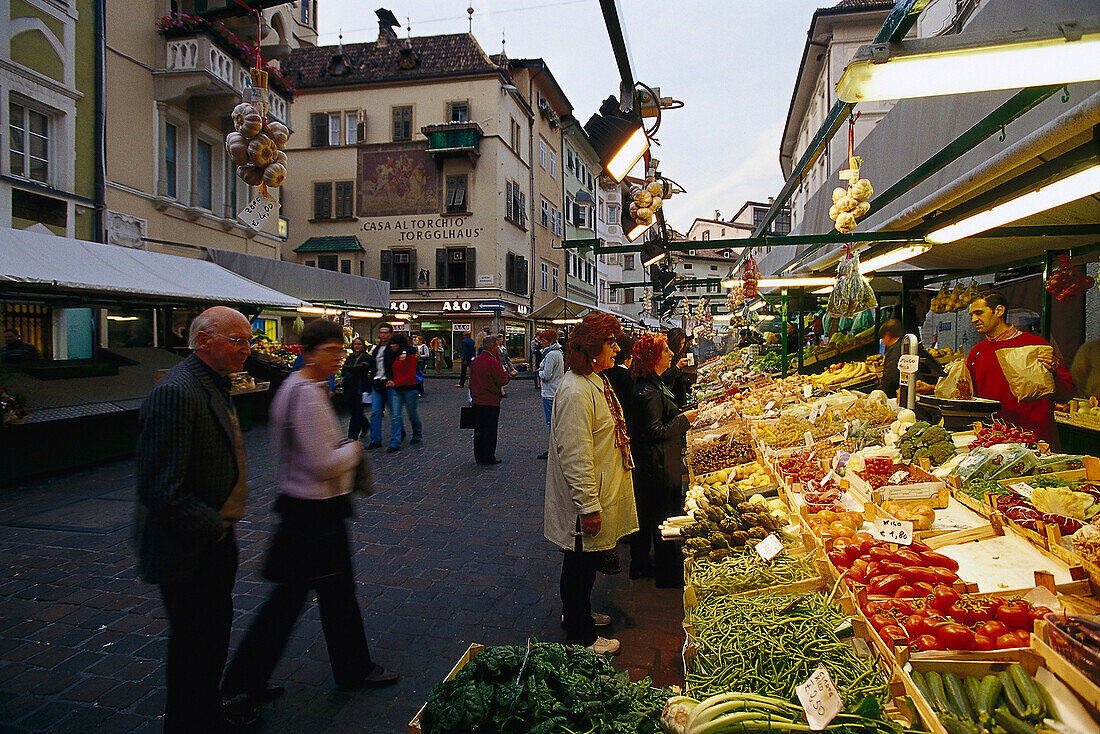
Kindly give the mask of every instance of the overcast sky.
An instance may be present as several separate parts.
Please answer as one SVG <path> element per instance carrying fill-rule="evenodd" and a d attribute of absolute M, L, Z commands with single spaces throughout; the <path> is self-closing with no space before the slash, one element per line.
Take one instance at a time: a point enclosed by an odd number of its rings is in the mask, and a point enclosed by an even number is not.
<path fill-rule="evenodd" d="M 685 108 L 664 112 L 654 154 L 661 162 L 660 171 L 682 185 L 689 193 L 672 198 L 665 207 L 666 216 L 675 229 L 685 232 L 695 217 L 713 218 L 715 209 L 730 218 L 746 200 L 768 201 L 783 185 L 778 160 L 779 144 L 811 16 L 816 7 L 837 4 L 830 0 L 618 0 L 636 78 L 685 103 Z M 345 42 L 373 41 L 377 36 L 376 7 L 388 7 L 404 25 L 408 17 L 414 36 L 465 32 L 468 28 L 466 7 L 473 5 L 473 33 L 487 53 L 500 53 L 503 33 L 510 58 L 543 57 L 574 107 L 574 115 L 585 123 L 606 96 L 617 92 L 619 79 L 598 0 L 379 0 L 373 4 L 357 0 L 320 0 L 319 11 L 320 45 L 336 44 L 341 26 Z"/>

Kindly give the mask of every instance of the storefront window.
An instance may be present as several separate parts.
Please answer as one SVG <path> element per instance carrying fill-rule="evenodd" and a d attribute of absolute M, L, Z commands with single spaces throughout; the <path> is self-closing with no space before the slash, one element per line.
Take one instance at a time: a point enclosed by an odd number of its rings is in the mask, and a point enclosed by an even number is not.
<path fill-rule="evenodd" d="M 154 318 L 152 309 L 111 309 L 107 315 L 107 333 L 108 339 L 107 348 L 137 348 L 154 346 Z"/>
<path fill-rule="evenodd" d="M 509 358 L 516 360 L 523 360 L 527 358 L 527 341 L 526 336 L 527 332 L 525 324 L 520 323 L 505 322 L 505 340 Z"/>

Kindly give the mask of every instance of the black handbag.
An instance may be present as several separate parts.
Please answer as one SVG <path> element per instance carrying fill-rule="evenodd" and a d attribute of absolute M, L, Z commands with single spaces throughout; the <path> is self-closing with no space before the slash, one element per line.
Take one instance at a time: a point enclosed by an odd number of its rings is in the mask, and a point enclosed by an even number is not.
<path fill-rule="evenodd" d="M 460 409 L 460 418 L 459 425 L 460 429 L 473 429 L 475 426 L 473 406 L 462 406 Z"/>

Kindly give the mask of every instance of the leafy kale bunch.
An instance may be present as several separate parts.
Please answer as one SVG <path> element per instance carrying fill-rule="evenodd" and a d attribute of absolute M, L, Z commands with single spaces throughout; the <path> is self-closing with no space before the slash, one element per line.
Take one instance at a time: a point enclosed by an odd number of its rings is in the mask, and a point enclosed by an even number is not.
<path fill-rule="evenodd" d="M 632 684 L 626 672 L 616 672 L 608 659 L 579 646 L 533 642 L 520 682 L 515 684 L 527 648 L 519 646 L 488 647 L 459 671 L 454 679 L 436 685 L 428 696 L 424 730 L 430 734 L 656 734 L 658 718 L 670 693 L 665 690 L 653 690 L 648 678 Z"/>

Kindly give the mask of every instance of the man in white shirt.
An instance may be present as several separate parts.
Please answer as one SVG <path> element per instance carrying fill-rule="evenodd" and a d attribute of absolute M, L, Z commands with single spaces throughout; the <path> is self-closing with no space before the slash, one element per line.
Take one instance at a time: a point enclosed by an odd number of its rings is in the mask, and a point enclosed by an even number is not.
<path fill-rule="evenodd" d="M 388 398 L 385 373 L 383 364 L 385 352 L 392 334 L 392 326 L 388 323 L 382 323 L 378 330 L 378 342 L 372 349 L 371 356 L 374 362 L 374 369 L 371 376 L 371 407 L 370 430 L 370 442 L 366 449 L 381 448 L 381 429 L 384 410 Z"/>
<path fill-rule="evenodd" d="M 563 355 L 559 344 L 557 331 L 553 329 L 548 329 L 539 334 L 539 343 L 541 347 L 541 359 L 538 375 L 541 386 L 541 393 L 547 426 L 550 426 L 554 396 L 565 372 Z M 548 451 L 537 457 L 544 460 L 548 459 Z"/>

